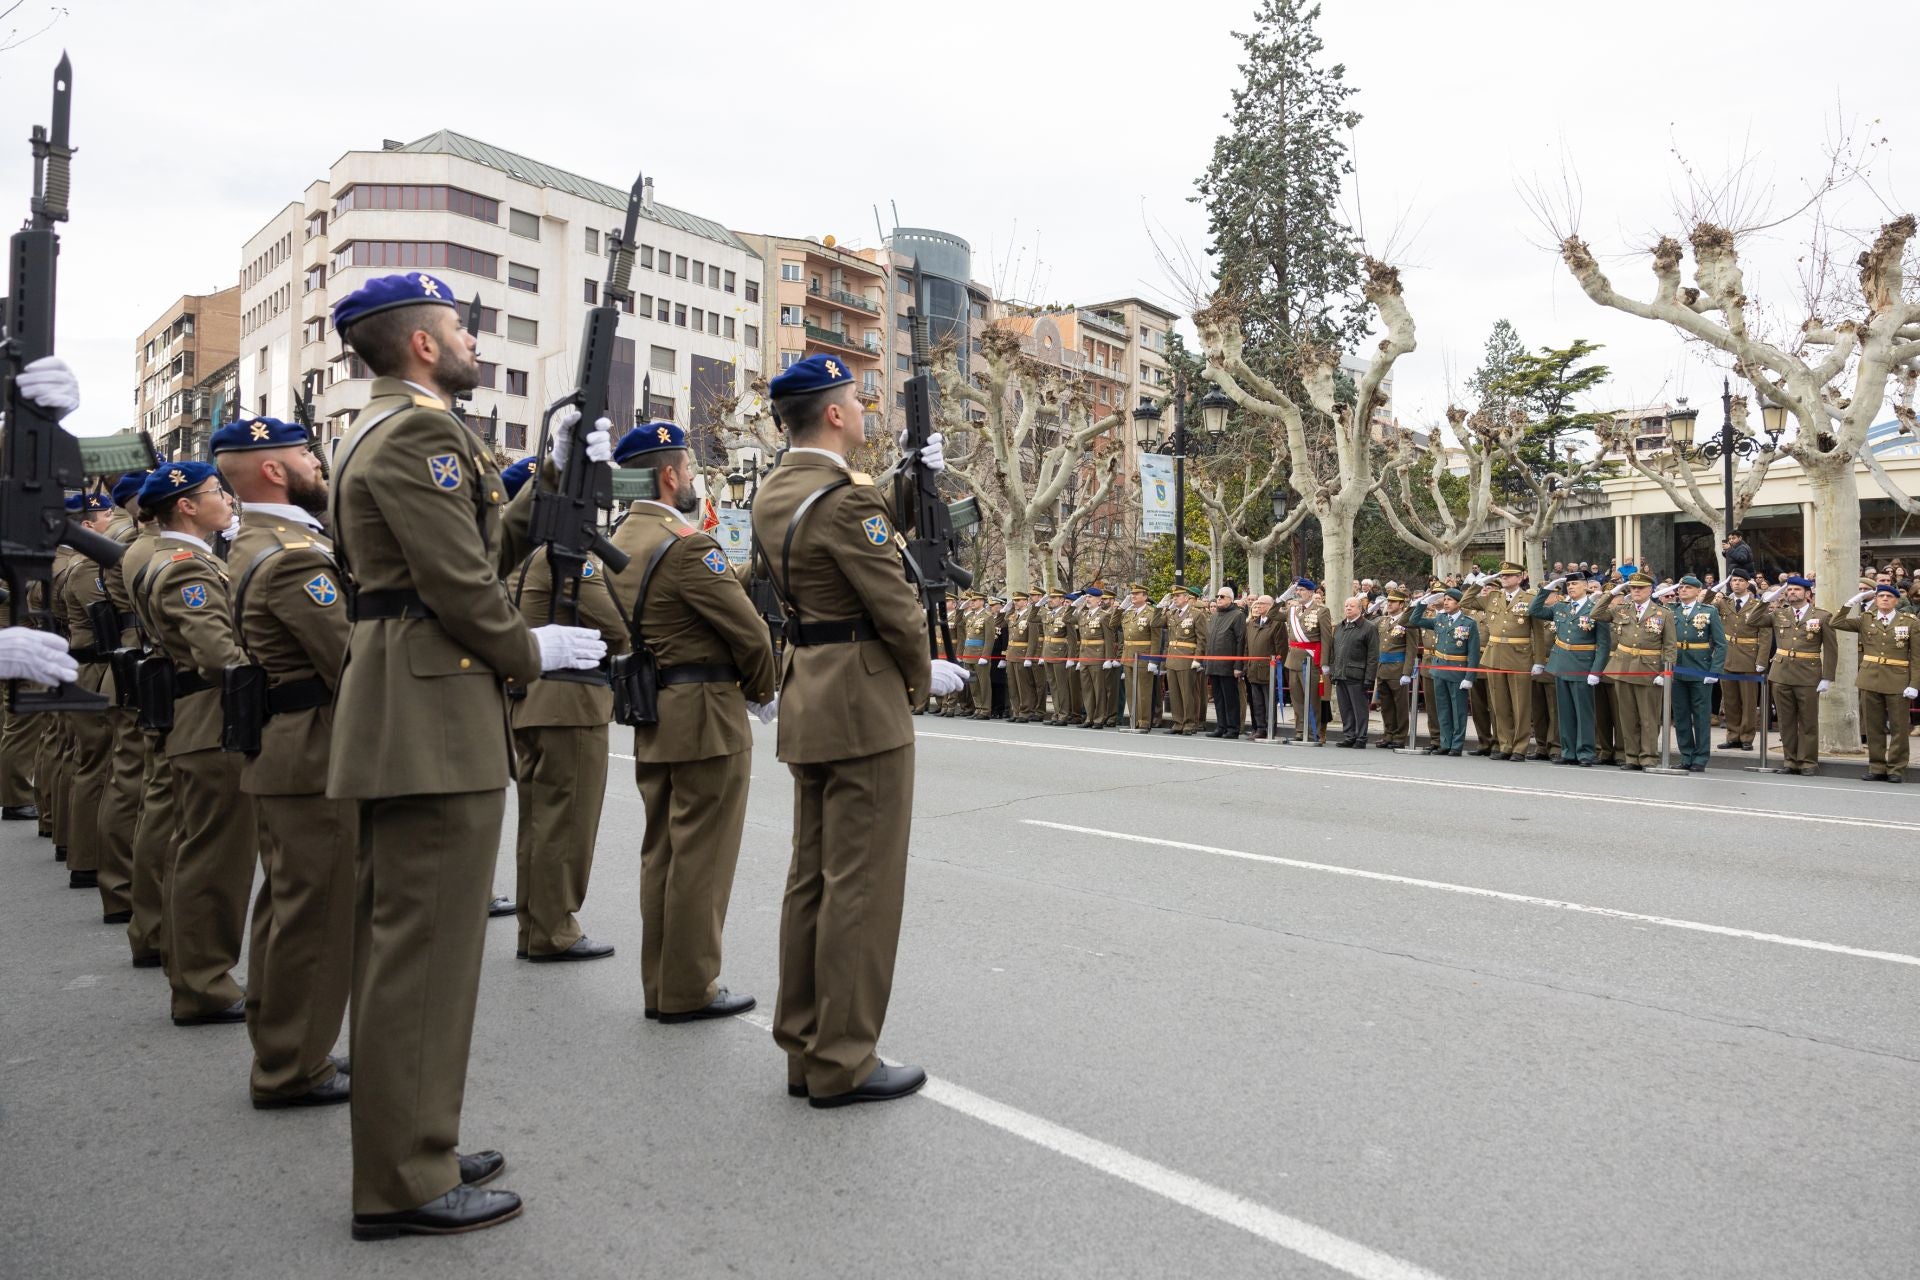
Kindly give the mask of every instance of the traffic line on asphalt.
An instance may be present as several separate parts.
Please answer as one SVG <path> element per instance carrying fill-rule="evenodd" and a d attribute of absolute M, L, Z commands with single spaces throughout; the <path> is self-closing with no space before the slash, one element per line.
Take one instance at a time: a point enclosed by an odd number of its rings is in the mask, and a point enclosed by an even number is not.
<path fill-rule="evenodd" d="M 1904 965 L 1920 967 L 1920 956 L 1861 948 L 1782 935 L 1477 887 L 1268 855 L 1130 833 L 1033 819 L 1022 819 L 1025 825 L 1293 868 L 1416 887 L 1735 938 Z"/>
<path fill-rule="evenodd" d="M 1360 1280 L 1445 1280 L 1437 1273 L 1283 1213 L 1100 1140 L 930 1075 L 919 1096 L 1018 1138 Z M 738 1020 L 770 1032 L 772 1019 L 757 1013 L 737 1014 Z"/>
<path fill-rule="evenodd" d="M 1708 802 L 1615 795 L 1597 791 L 1579 791 L 1441 779 L 1333 768 L 1226 759 L 1162 752 L 1134 751 L 1074 744 L 1035 742 L 989 736 L 920 731 L 919 738 L 985 743 L 1000 746 L 1171 762 L 1213 768 L 1275 772 L 1388 784 L 1397 787 L 1419 786 L 1561 800 L 1572 800 L 1666 810 L 1694 815 L 1713 814 L 1768 821 L 1795 821 L 1920 834 L 1920 822 L 1913 822 L 1718 804 Z"/>

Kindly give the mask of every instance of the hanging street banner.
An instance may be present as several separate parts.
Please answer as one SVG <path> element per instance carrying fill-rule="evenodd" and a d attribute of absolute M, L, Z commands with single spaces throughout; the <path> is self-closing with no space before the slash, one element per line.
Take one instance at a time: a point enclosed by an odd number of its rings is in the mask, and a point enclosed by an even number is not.
<path fill-rule="evenodd" d="M 718 510 L 719 526 L 711 532 L 720 542 L 728 559 L 732 564 L 741 565 L 748 563 L 752 551 L 751 511 L 744 508 L 724 507 Z"/>
<path fill-rule="evenodd" d="M 1169 456 L 1142 452 L 1139 457 L 1142 522 L 1142 537 L 1175 533 L 1174 478 L 1174 462 Z"/>

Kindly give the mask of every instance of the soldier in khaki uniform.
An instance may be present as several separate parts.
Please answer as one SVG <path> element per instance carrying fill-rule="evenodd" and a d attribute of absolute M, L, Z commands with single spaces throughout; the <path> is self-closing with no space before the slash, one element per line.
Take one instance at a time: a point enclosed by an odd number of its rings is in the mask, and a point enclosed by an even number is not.
<path fill-rule="evenodd" d="M 968 592 L 971 611 L 968 615 L 964 661 L 969 673 L 969 691 L 972 707 L 972 719 L 989 720 L 992 714 L 992 657 L 998 622 L 985 595 L 978 592 Z"/>
<path fill-rule="evenodd" d="M 144 778 L 149 754 L 149 739 L 138 727 L 137 710 L 130 705 L 116 705 L 104 713 L 112 727 L 113 739 L 107 784 L 99 820 L 107 851 L 103 856 L 124 870 L 126 882 L 116 915 L 127 922 L 129 944 L 137 964 L 143 951 L 156 950 L 140 945 L 139 929 L 157 917 L 157 911 L 139 912 L 139 875 L 134 853 L 139 829 Z M 96 643 L 106 651 L 139 648 L 138 624 L 125 574 L 123 561 L 102 567 L 100 578 L 115 615 L 116 632 L 104 639 L 96 636 Z M 118 512 L 107 533 L 124 547 L 131 547 L 144 528 L 137 518 L 138 492 L 147 472 L 131 472 L 118 477 L 111 494 Z M 103 691 L 118 699 L 118 681 L 110 672 Z"/>
<path fill-rule="evenodd" d="M 547 669 L 592 669 L 605 653 L 599 633 L 574 626 L 527 628 L 505 591 L 499 569 L 523 556 L 523 507 L 503 523 L 504 491 L 495 467 L 451 405 L 480 378 L 473 339 L 461 326 L 451 288 L 421 271 L 373 279 L 335 305 L 334 328 L 375 374 L 370 398 L 338 453 L 328 523 L 353 596 L 353 622 L 335 706 L 335 733 L 350 749 L 331 753 L 327 794 L 359 805 L 351 1008 L 354 1237 L 362 1239 L 475 1230 L 506 1221 L 522 1210 L 517 1195 L 479 1188 L 505 1165 L 497 1151 L 463 1156 L 456 1151 L 492 873 L 499 846 L 511 754 L 503 683 L 526 684 Z M 579 413 L 568 409 L 555 418 L 555 456 L 566 458 Z M 585 437 L 588 458 L 609 460 L 611 444 L 604 418 Z"/>
<path fill-rule="evenodd" d="M 589 682 L 545 678 L 528 685 L 510 704 L 516 759 L 517 816 L 516 847 L 517 957 L 538 964 L 583 962 L 614 956 L 615 947 L 586 936 L 577 918 L 587 893 L 605 798 L 613 693 L 604 677 Z M 535 548 L 511 575 L 509 586 L 529 629 L 555 620 L 595 630 L 613 655 L 629 649 L 628 628 L 612 595 L 604 566 L 591 554 L 581 571 L 578 618 L 562 612 L 552 618 L 552 568 L 544 549 Z M 531 476 L 531 469 L 518 462 L 501 475 L 510 500 Z"/>
<path fill-rule="evenodd" d="M 1623 767 L 1632 772 L 1658 764 L 1663 718 L 1661 708 L 1667 670 L 1672 670 L 1678 646 L 1670 611 L 1652 601 L 1653 578 L 1645 573 L 1636 573 L 1625 582 L 1629 598 L 1597 606 L 1598 625 L 1606 625 L 1611 646 L 1605 676 L 1615 687 Z"/>
<path fill-rule="evenodd" d="M 1830 613 L 1812 604 L 1813 583 L 1802 576 L 1789 576 L 1784 583 L 1784 600 L 1758 616 L 1756 624 L 1769 631 L 1775 645 L 1768 676 L 1780 733 L 1785 772 L 1811 776 L 1817 772 L 1819 760 L 1819 696 L 1829 690 L 1837 668 L 1837 642 Z"/>
<path fill-rule="evenodd" d="M 1724 739 L 1719 745 L 1722 749 L 1751 748 L 1755 737 L 1760 685 L 1756 680 L 1736 678 L 1755 675 L 1765 670 L 1771 659 L 1772 631 L 1760 623 L 1769 606 L 1752 590 L 1749 571 L 1734 567 L 1727 575 L 1727 589 L 1712 598 L 1720 613 L 1727 643 L 1725 674 L 1730 678 L 1720 685 Z"/>
<path fill-rule="evenodd" d="M 1130 713 L 1128 724 L 1122 727 L 1125 732 L 1150 733 L 1156 719 L 1154 670 L 1159 664 L 1153 656 L 1160 641 L 1163 624 L 1160 611 L 1150 603 L 1145 583 L 1129 584 L 1129 603 L 1121 612 L 1121 652 L 1129 697 Z"/>
<path fill-rule="evenodd" d="M 132 919 L 129 924 L 129 941 L 134 967 L 161 967 L 166 949 L 166 904 L 176 845 L 176 795 L 165 749 L 165 734 L 142 729 L 140 733 L 143 753 L 139 803 L 132 848 Z M 137 489 L 133 502 L 138 526 L 119 567 L 121 587 L 135 621 L 135 642 L 144 655 L 154 653 L 144 607 L 146 585 L 164 559 L 161 555 L 160 526 L 140 508 Z"/>
<path fill-rule="evenodd" d="M 1483 583 L 1478 591 L 1463 595 L 1462 609 L 1482 622 L 1484 644 L 1481 662 L 1489 669 L 1478 682 L 1485 686 L 1490 700 L 1493 725 L 1492 756 L 1496 759 L 1525 759 L 1532 717 L 1531 669 L 1534 665 L 1534 626 L 1528 614 L 1532 598 L 1521 591 L 1525 568 L 1511 562 L 1501 563 L 1498 587 Z"/>
<path fill-rule="evenodd" d="M 130 858 L 124 832 L 107 833 L 101 822 L 112 765 L 115 725 L 112 710 L 64 717 L 72 749 L 71 822 L 68 840 L 70 880 L 89 870 L 102 899 L 103 923 L 124 923 L 130 919 Z M 107 599 L 101 566 L 87 555 L 74 553 L 60 577 L 55 612 L 65 626 L 73 656 L 80 665 L 79 688 L 111 697 L 108 663 L 116 634 L 96 639 L 89 605 Z M 110 497 L 100 492 L 67 499 L 74 522 L 95 533 L 106 534 L 116 513 Z"/>
<path fill-rule="evenodd" d="M 1832 622 L 1833 629 L 1853 632 L 1859 636 L 1859 669 L 1856 681 L 1862 727 L 1868 751 L 1867 779 L 1901 784 L 1909 761 L 1908 730 L 1911 706 L 1920 695 L 1920 621 L 1912 612 L 1900 610 L 1900 589 L 1890 584 L 1877 584 L 1871 597 L 1871 607 L 1863 611 L 1858 598 Z"/>
<path fill-rule="evenodd" d="M 68 864 L 70 889 L 93 889 L 98 885 L 92 845 L 85 847 L 77 863 L 71 853 L 74 818 L 72 796 L 77 736 L 70 715 L 35 716 L 38 723 L 38 755 L 33 775 L 41 797 L 39 808 L 47 818 L 55 848 L 55 860 Z M 56 550 L 49 581 L 31 585 L 30 596 L 38 610 L 53 616 L 55 628 L 65 635 L 65 619 L 60 610 L 66 579 L 76 560 L 76 553 L 63 545 Z M 70 514 L 80 514 L 80 496 L 72 494 L 66 502 Z"/>
<path fill-rule="evenodd" d="M 1164 667 L 1168 691 L 1170 730 L 1175 735 L 1190 736 L 1197 732 L 1204 713 L 1200 696 L 1200 668 L 1194 657 L 1201 651 L 1203 637 L 1202 616 L 1195 606 L 1190 590 L 1183 584 L 1175 584 L 1163 620 L 1166 635 Z"/>
<path fill-rule="evenodd" d="M 1385 611 L 1375 620 L 1380 638 L 1379 671 L 1377 697 L 1382 717 L 1382 748 L 1409 748 L 1410 707 L 1413 694 L 1412 673 L 1419 654 L 1420 629 L 1411 627 L 1408 609 L 1408 594 L 1404 588 L 1394 587 L 1387 591 Z"/>
<path fill-rule="evenodd" d="M 1331 640 L 1334 624 L 1330 610 L 1313 593 L 1318 589 L 1311 579 L 1301 577 L 1284 593 L 1276 607 L 1286 634 L 1287 646 L 1285 661 L 1293 707 L 1293 731 L 1287 742 L 1303 743 L 1310 739 L 1324 741 L 1328 729 L 1319 694 L 1324 685 L 1323 645 Z M 1311 659 L 1312 677 L 1310 684 L 1306 673 Z"/>
<path fill-rule="evenodd" d="M 167 970 L 173 989 L 172 1012 L 176 1026 L 243 1021 L 243 993 L 231 972 L 240 958 L 258 845 L 254 804 L 240 789 L 241 757 L 222 751 L 222 680 L 225 669 L 242 661 L 236 642 L 227 567 L 212 551 L 211 540 L 227 528 L 237 509 L 212 465 L 181 461 L 158 467 L 141 486 L 140 503 L 161 525 L 160 545 L 141 581 L 140 611 L 155 647 L 173 662 L 176 697 L 164 745 L 176 795 L 176 842 L 165 907 Z"/>
<path fill-rule="evenodd" d="M 1043 616 L 1044 640 L 1042 650 L 1052 702 L 1052 714 L 1044 723 L 1055 725 L 1073 724 L 1077 702 L 1075 675 L 1068 665 L 1073 659 L 1075 637 L 1073 632 L 1074 614 L 1061 589 L 1055 587 L 1049 589 Z"/>
<path fill-rule="evenodd" d="M 1112 630 L 1103 595 L 1098 588 L 1088 588 L 1082 596 L 1080 612 L 1076 622 L 1076 643 L 1074 652 L 1082 700 L 1086 710 L 1084 727 L 1097 730 L 1105 727 L 1110 714 L 1111 674 L 1115 667 L 1118 652 L 1113 643 Z"/>
<path fill-rule="evenodd" d="M 1030 654 L 1030 643 L 1032 615 L 1028 592 L 1012 592 L 1006 617 L 1007 643 L 1004 657 L 1007 667 L 1009 694 L 1009 723 L 1028 723 L 1033 717 L 1034 668 Z"/>
<path fill-rule="evenodd" d="M 902 564 L 903 545 L 888 495 L 905 491 L 850 471 L 844 459 L 864 442 L 863 412 L 851 372 L 837 357 L 813 356 L 798 362 L 770 383 L 773 405 L 793 444 L 760 488 L 752 511 L 756 546 L 784 548 L 770 568 L 789 613 L 777 753 L 795 778 L 793 855 L 782 908 L 775 1042 L 787 1056 L 787 1091 L 824 1108 L 901 1098 L 925 1084 L 924 1070 L 882 1063 L 875 1050 L 890 996 L 904 892 L 913 785 L 914 732 L 908 708 L 925 697 L 958 689 L 967 673 L 954 662 L 930 662 L 924 612 Z M 921 463 L 943 468 L 935 435 Z"/>
<path fill-rule="evenodd" d="M 334 692 L 350 626 L 339 571 L 318 516 L 326 509 L 327 487 L 304 427 L 264 417 L 227 424 L 214 431 L 209 445 L 223 476 L 241 502 L 241 525 L 229 554 L 238 642 L 248 661 L 263 667 L 269 685 L 258 753 L 241 763 L 239 785 L 257 811 L 262 879 L 254 901 L 248 956 L 247 1023 L 253 1049 L 249 1094 L 257 1110 L 347 1103 L 351 1084 L 329 1052 L 340 1033 L 350 990 L 357 813 L 352 803 L 324 796 L 332 737 Z"/>
<path fill-rule="evenodd" d="M 630 557 L 628 568 L 609 581 L 620 612 L 631 621 L 642 580 L 647 581 L 637 636 L 659 665 L 658 724 L 633 729 L 636 781 L 647 812 L 641 856 L 642 974 L 645 1016 L 668 1024 L 728 1017 L 755 1007 L 755 998 L 720 987 L 722 936 L 746 815 L 752 748 L 748 714 L 773 719 L 776 675 L 769 633 L 719 545 L 685 518 L 698 509 L 685 433 L 672 423 L 652 422 L 630 430 L 615 448 L 621 466 L 653 474 L 658 501 L 636 501 L 612 539 Z"/>

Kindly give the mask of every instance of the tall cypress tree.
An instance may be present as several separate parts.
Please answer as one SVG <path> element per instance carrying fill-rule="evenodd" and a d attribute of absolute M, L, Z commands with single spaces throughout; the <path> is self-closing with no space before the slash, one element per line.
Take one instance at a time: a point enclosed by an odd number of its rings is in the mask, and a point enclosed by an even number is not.
<path fill-rule="evenodd" d="M 1346 135 L 1362 118 L 1346 104 L 1356 90 L 1345 82 L 1343 64 L 1322 65 L 1323 45 L 1315 30 L 1321 6 L 1297 0 L 1261 0 L 1254 30 L 1234 33 L 1244 47 L 1243 86 L 1234 91 L 1228 131 L 1216 139 L 1210 164 L 1196 185 L 1209 217 L 1210 248 L 1218 265 L 1221 290 L 1239 306 L 1250 359 L 1269 373 L 1282 374 L 1301 348 L 1314 343 L 1344 353 L 1353 350 L 1368 329 L 1356 239 L 1338 209 L 1344 181 L 1353 171 Z"/>

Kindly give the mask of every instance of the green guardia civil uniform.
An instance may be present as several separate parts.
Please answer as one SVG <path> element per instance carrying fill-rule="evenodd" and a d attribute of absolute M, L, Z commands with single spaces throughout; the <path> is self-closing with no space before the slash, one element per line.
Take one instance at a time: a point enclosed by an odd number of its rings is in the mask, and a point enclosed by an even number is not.
<path fill-rule="evenodd" d="M 650 1014 L 692 1013 L 716 998 L 723 959 L 722 938 L 746 815 L 753 748 L 747 704 L 771 701 L 778 677 L 768 631 L 717 542 L 665 504 L 635 502 L 612 539 L 631 562 L 609 581 L 618 610 L 630 621 L 641 578 L 657 556 L 640 616 L 639 637 L 659 665 L 658 724 L 632 729 L 636 783 L 647 812 L 640 856 L 641 968 L 645 1010 Z M 685 443 L 676 427 L 669 439 Z"/>
<path fill-rule="evenodd" d="M 1529 610 L 1531 617 L 1546 620 L 1552 631 L 1552 645 L 1544 664 L 1555 685 L 1562 762 L 1590 765 L 1596 762 L 1594 715 L 1596 687 L 1589 684 L 1587 677 L 1605 672 L 1610 652 L 1610 634 L 1603 614 L 1591 594 L 1576 602 L 1565 598 L 1549 604 L 1550 591 L 1543 588 L 1535 594 Z"/>
<path fill-rule="evenodd" d="M 1671 714 L 1677 753 L 1683 766 L 1705 766 L 1711 754 L 1712 681 L 1717 683 L 1722 676 L 1728 648 L 1724 627 L 1718 609 L 1698 600 L 1692 604 L 1681 603 L 1672 609 L 1676 640 Z"/>
<path fill-rule="evenodd" d="M 262 877 L 254 899 L 248 955 L 247 1025 L 253 1048 L 250 1090 L 256 1102 L 297 1097 L 329 1082 L 336 1073 L 330 1053 L 342 1027 L 350 992 L 353 950 L 354 864 L 358 843 L 358 812 L 354 802 L 327 798 L 325 788 L 333 747 L 334 697 L 351 626 L 340 571 L 318 518 L 294 505 L 247 504 L 228 559 L 234 576 L 238 639 L 247 657 L 267 672 L 267 713 L 258 754 L 243 760 L 238 783 L 258 812 Z M 269 438 L 297 444 L 307 439 L 304 428 L 270 421 L 238 424 L 234 436 L 251 443 L 255 427 L 266 425 Z"/>
<path fill-rule="evenodd" d="M 1879 591 L 1864 612 L 1857 608 L 1847 609 L 1831 623 L 1835 630 L 1852 632 L 1858 636 L 1859 668 L 1856 679 L 1862 728 L 1868 752 L 1867 778 L 1903 782 L 1909 759 L 1909 746 L 1912 694 L 1920 685 L 1920 621 L 1913 612 L 1899 610 L 1897 594 Z"/>
<path fill-rule="evenodd" d="M 914 731 L 909 708 L 923 699 L 931 678 L 925 614 L 902 564 L 903 548 L 886 492 L 825 451 L 794 448 L 761 485 L 752 511 L 756 545 L 792 548 L 772 567 L 797 615 L 797 639 L 783 655 L 777 753 L 794 778 L 793 854 L 782 905 L 779 988 L 772 1031 L 787 1058 L 789 1087 L 803 1085 L 814 1098 L 850 1092 L 865 1082 L 879 1064 L 876 1048 L 890 997 L 903 904 L 914 777 Z M 797 524 L 799 507 L 828 486 Z"/>
<path fill-rule="evenodd" d="M 1658 765 L 1662 725 L 1662 690 L 1653 681 L 1674 667 L 1676 638 L 1670 612 L 1650 599 L 1643 605 L 1619 599 L 1604 608 L 1602 617 L 1609 630 L 1610 649 L 1606 677 L 1614 685 L 1622 764 L 1642 768 Z"/>
<path fill-rule="evenodd" d="M 360 1214 L 405 1212 L 442 1196 L 461 1182 L 455 1157 L 494 864 L 498 854 L 512 755 L 505 686 L 527 684 L 541 674 L 540 647 L 510 600 L 500 572 L 523 556 L 524 507 L 506 519 L 504 483 L 472 430 L 433 392 L 397 378 L 379 376 L 337 459 L 328 524 L 352 587 L 353 623 L 335 706 L 335 733 L 352 747 L 330 756 L 327 795 L 359 805 L 354 960 L 351 1002 L 353 1209 Z"/>
<path fill-rule="evenodd" d="M 1430 615 L 1423 603 L 1414 605 L 1406 625 L 1435 635 L 1428 659 L 1434 694 L 1434 751 L 1460 754 L 1464 749 L 1469 684 L 1476 674 L 1470 669 L 1481 666 L 1482 646 L 1479 620 L 1459 609 Z"/>

